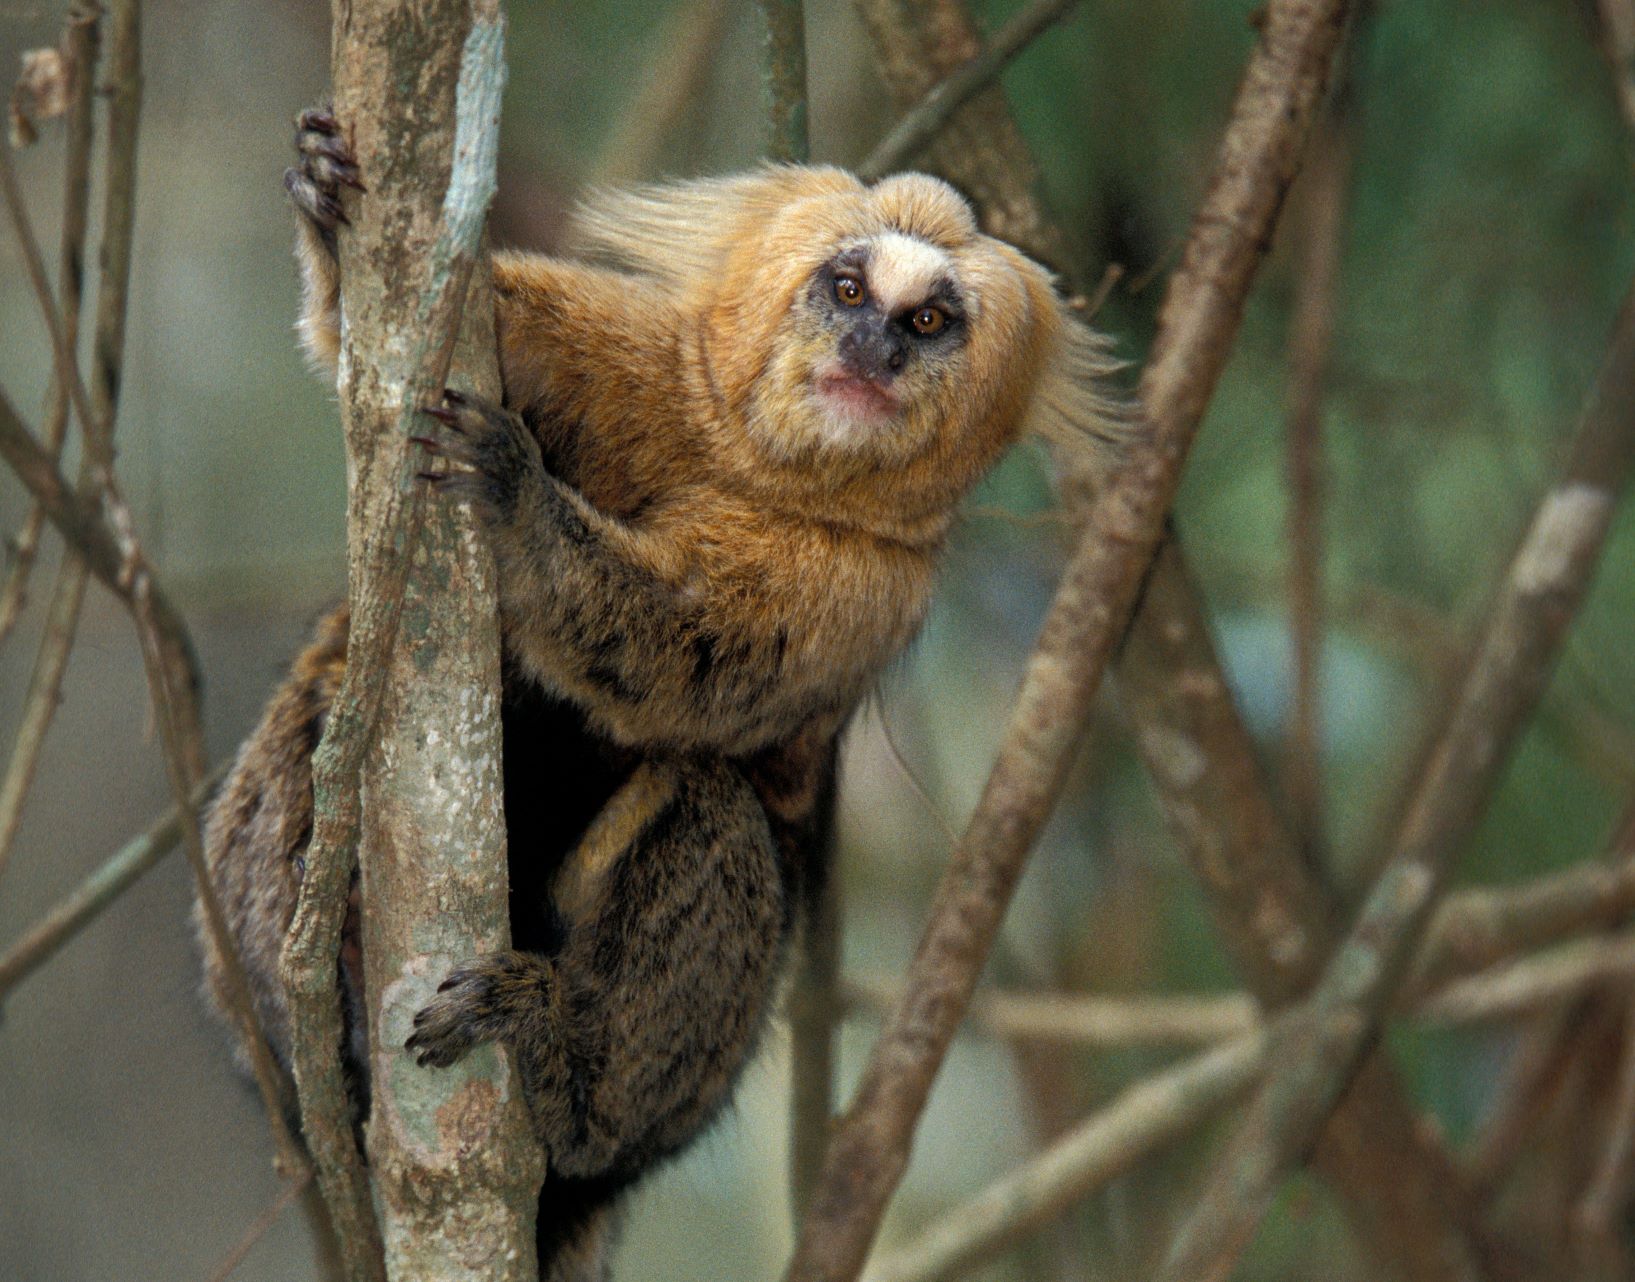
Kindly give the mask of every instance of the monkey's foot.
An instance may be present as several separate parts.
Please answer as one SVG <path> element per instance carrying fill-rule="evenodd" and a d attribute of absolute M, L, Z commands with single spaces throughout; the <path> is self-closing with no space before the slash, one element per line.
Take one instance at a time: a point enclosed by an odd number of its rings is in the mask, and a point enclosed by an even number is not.
<path fill-rule="evenodd" d="M 440 424 L 433 432 L 412 438 L 431 454 L 449 459 L 458 466 L 447 472 L 421 472 L 421 477 L 458 499 L 469 501 L 490 524 L 507 524 L 515 517 L 530 487 L 541 483 L 546 475 L 538 444 L 522 419 L 499 405 L 446 388 L 441 405 L 424 406 L 422 412 Z"/>
<path fill-rule="evenodd" d="M 344 185 L 360 191 L 366 190 L 359 176 L 359 169 L 341 132 L 340 124 L 328 108 L 315 108 L 302 112 L 296 119 L 295 142 L 298 164 L 285 172 L 284 186 L 298 210 L 332 246 L 335 226 L 349 222 L 340 202 L 340 188 Z"/>
<path fill-rule="evenodd" d="M 533 955 L 514 951 L 487 955 L 460 966 L 440 985 L 437 996 L 415 1015 L 414 1032 L 404 1045 L 421 1066 L 450 1066 L 478 1044 L 491 1041 L 514 1041 L 519 1031 L 546 1018 L 552 987 L 548 965 Z"/>

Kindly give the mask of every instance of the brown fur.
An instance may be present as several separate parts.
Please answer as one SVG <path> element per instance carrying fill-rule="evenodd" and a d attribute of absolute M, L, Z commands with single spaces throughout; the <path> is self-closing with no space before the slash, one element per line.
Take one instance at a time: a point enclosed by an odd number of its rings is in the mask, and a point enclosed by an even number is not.
<path fill-rule="evenodd" d="M 934 561 L 961 498 L 1024 430 L 1092 443 L 1117 435 L 1121 420 L 1092 381 L 1110 367 L 1103 343 L 1070 317 L 1041 267 L 977 230 L 968 206 L 941 181 L 909 174 L 868 187 L 836 169 L 775 167 L 732 178 L 599 196 L 582 209 L 567 257 L 497 255 L 494 280 L 505 407 L 452 395 L 427 425 L 427 447 L 456 464 L 440 487 L 475 504 L 497 555 L 508 666 L 504 723 L 515 950 L 463 966 L 419 1017 L 409 1047 L 424 1063 L 447 1064 L 483 1039 L 512 1044 L 551 1172 L 541 1203 L 541 1264 L 563 1281 L 600 1275 L 611 1202 L 623 1186 L 694 1137 L 726 1099 L 762 1019 L 796 900 L 821 873 L 837 732 L 863 692 L 919 627 L 929 600 Z M 210 823 L 210 864 L 249 965 L 269 1036 L 282 1054 L 287 1022 L 275 972 L 311 824 L 310 758 L 344 661 L 344 614 L 300 660 L 243 752 Z M 286 181 L 300 211 L 306 348 L 330 368 L 338 351 L 338 286 L 333 248 L 340 187 L 358 176 L 326 115 L 308 112 L 297 139 L 305 159 Z M 934 305 L 948 323 L 935 335 L 912 333 L 907 319 Z M 842 304 L 834 281 L 850 272 L 866 287 L 861 305 Z M 854 400 L 825 399 L 818 390 L 837 377 Z"/>

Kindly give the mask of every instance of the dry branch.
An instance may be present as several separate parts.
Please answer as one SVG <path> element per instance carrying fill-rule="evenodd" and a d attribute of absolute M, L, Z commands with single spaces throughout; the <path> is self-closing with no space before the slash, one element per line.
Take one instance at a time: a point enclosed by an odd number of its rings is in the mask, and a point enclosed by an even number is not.
<path fill-rule="evenodd" d="M 1191 1132 L 1248 1088 L 1263 1070 L 1272 1038 L 1267 1031 L 1255 1031 L 1151 1076 L 1122 1092 L 1116 1099 L 1041 1152 L 929 1226 L 910 1245 L 886 1257 L 866 1275 L 867 1282 L 941 1282 L 979 1264 L 1017 1240 L 1056 1218 L 1077 1202 L 1135 1166 L 1155 1150 Z"/>
<path fill-rule="evenodd" d="M 911 108 L 858 166 L 859 175 L 869 181 L 889 174 L 915 158 L 942 131 L 956 111 L 994 83 L 1009 63 L 1039 35 L 1066 16 L 1078 0 L 1034 0 L 997 31 L 981 52 L 937 83 Z"/>
<path fill-rule="evenodd" d="M 499 397 L 482 232 L 494 185 L 503 39 L 498 5 L 370 3 L 337 4 L 334 43 L 335 104 L 370 189 L 339 238 L 345 330 L 340 389 L 351 476 L 348 518 L 351 616 L 347 666 L 314 767 L 315 822 L 299 903 L 280 967 L 292 1012 L 293 1057 L 305 1128 L 350 1277 L 527 1279 L 534 1276 L 532 1220 L 542 1168 L 507 1054 L 487 1048 L 448 1070 L 419 1070 L 403 1050 L 413 1016 L 459 959 L 507 946 L 508 930 L 498 748 L 498 643 L 492 566 L 466 512 L 442 508 L 424 517 L 420 463 L 410 443 L 421 406 L 435 402 L 447 380 L 459 332 L 459 382 L 491 400 Z M 353 1136 L 338 1056 L 341 1022 L 334 967 L 353 863 L 361 871 L 372 1094 L 370 1161 L 382 1222 L 378 1227 Z M 413 603 L 413 627 L 401 628 L 406 603 Z"/>
<path fill-rule="evenodd" d="M 1148 585 L 1119 659 L 1119 685 L 1135 713 L 1139 741 L 1168 819 L 1189 863 L 1208 889 L 1214 923 L 1262 999 L 1278 1003 L 1303 991 L 1336 934 L 1327 900 L 1288 836 L 1208 635 L 1200 600 L 1174 539 L 1149 570 Z M 1419 1119 L 1383 1064 L 1362 1077 L 1319 1152 L 1319 1165 L 1340 1186 L 1362 1239 L 1413 1282 L 1453 1282 L 1483 1276 L 1465 1225 L 1464 1198 L 1450 1155 Z M 998 90 L 992 88 L 954 116 L 943 143 L 932 148 L 933 164 L 976 198 L 986 228 L 1059 262 L 1065 240 L 1034 197 L 1038 169 Z M 874 40 L 883 78 L 904 105 L 929 88 L 929 76 L 952 73 L 980 50 L 975 30 L 956 0 L 906 8 L 886 0 L 860 0 Z M 1090 491 L 1065 458 L 1064 505 L 1070 515 L 1082 515 Z"/>
<path fill-rule="evenodd" d="M 100 6 L 76 3 L 69 12 L 63 46 L 67 64 L 74 79 L 73 96 L 66 114 L 63 208 L 59 240 L 58 299 L 69 350 L 77 350 L 84 270 L 84 254 L 90 193 L 90 172 L 94 122 L 93 97 L 100 40 Z M 45 518 L 40 506 L 34 503 L 12 544 L 14 561 L 0 594 L 0 643 L 10 634 L 23 608 Z M 53 376 L 47 398 L 44 438 L 53 461 L 60 461 L 69 418 L 68 388 L 63 379 Z M 0 789 L 0 866 L 4 863 L 8 831 L 14 832 L 15 820 L 10 818 L 4 794 Z"/>
<path fill-rule="evenodd" d="M 125 844 L 52 908 L 0 957 L 0 1002 L 15 986 L 45 962 L 175 848 L 182 835 L 182 810 L 173 808 L 141 834 Z M 195 790 L 188 805 L 195 810 L 201 807 L 225 773 L 226 765 L 216 768 Z"/>
<path fill-rule="evenodd" d="M 1143 377 L 1142 393 L 1151 433 L 1090 509 L 1084 535 L 1052 603 L 981 801 L 946 871 L 908 975 L 904 1000 L 878 1040 L 851 1108 L 839 1123 L 789 1274 L 791 1279 L 849 1280 L 859 1271 L 908 1157 L 913 1132 L 938 1068 L 959 1023 L 1028 852 L 1059 791 L 1096 688 L 1158 541 L 1188 448 L 1230 349 L 1247 290 L 1288 185 L 1340 31 L 1344 0 L 1291 0 L 1270 5 L 1222 147 L 1220 165 L 1164 304 L 1162 333 Z"/>
<path fill-rule="evenodd" d="M 1256 1229 L 1283 1174 L 1312 1140 L 1348 1082 L 1402 980 L 1464 839 L 1483 810 L 1511 748 L 1537 701 L 1571 620 L 1585 593 L 1635 448 L 1635 301 L 1632 290 L 1620 313 L 1603 366 L 1562 477 L 1544 498 L 1513 562 L 1393 846 L 1393 853 L 1307 1005 L 1307 1016 L 1279 1071 L 1260 1091 L 1172 1250 L 1160 1277 L 1172 1282 L 1225 1277 Z"/>
<path fill-rule="evenodd" d="M 769 101 L 771 128 L 768 155 L 774 161 L 804 163 L 809 155 L 808 104 L 803 0 L 757 0 L 764 26 L 766 43 L 765 76 Z"/>

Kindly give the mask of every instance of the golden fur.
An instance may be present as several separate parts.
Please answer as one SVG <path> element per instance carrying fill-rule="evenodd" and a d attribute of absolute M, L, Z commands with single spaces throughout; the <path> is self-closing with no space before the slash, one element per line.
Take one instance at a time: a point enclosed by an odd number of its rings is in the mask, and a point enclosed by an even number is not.
<path fill-rule="evenodd" d="M 924 619 L 937 555 L 961 499 L 1015 439 L 1031 431 L 1088 451 L 1116 442 L 1126 419 L 1098 388 L 1112 364 L 1105 343 L 1069 315 L 1042 267 L 978 230 L 968 205 L 942 181 L 911 174 L 867 186 L 836 168 L 769 167 L 734 177 L 596 195 L 579 211 L 562 256 L 498 254 L 493 265 L 504 406 L 454 394 L 429 409 L 424 446 L 455 464 L 436 484 L 474 504 L 497 558 L 507 669 L 502 716 L 514 950 L 462 964 L 419 1015 L 407 1048 L 422 1064 L 449 1064 L 482 1040 L 510 1044 L 550 1167 L 538 1218 L 542 1278 L 594 1282 L 605 1275 L 612 1210 L 625 1187 L 692 1140 L 724 1104 L 756 1038 L 797 905 L 822 880 L 838 733 L 854 705 Z M 301 659 L 242 752 L 210 820 L 208 860 L 276 1053 L 286 1058 L 287 1018 L 275 966 L 299 885 L 311 823 L 311 757 L 345 662 L 346 616 L 340 612 Z M 333 369 L 341 333 L 335 243 L 341 185 L 359 185 L 333 116 L 318 110 L 300 120 L 301 165 L 285 179 L 300 213 L 304 343 L 315 362 Z M 353 930 L 341 959 L 355 1100 L 367 1107 L 359 955 Z M 220 989 L 220 961 L 206 947 L 213 988 Z"/>

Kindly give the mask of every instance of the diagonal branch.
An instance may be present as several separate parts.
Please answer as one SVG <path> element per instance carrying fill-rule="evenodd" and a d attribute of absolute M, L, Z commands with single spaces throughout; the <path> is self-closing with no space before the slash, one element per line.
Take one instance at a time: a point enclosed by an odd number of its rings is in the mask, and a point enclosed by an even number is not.
<path fill-rule="evenodd" d="M 182 808 L 173 808 L 136 838 L 127 842 L 50 910 L 0 957 L 0 1002 L 25 978 L 45 962 L 175 848 L 182 836 Z M 193 792 L 188 806 L 196 810 L 202 806 L 228 769 L 225 764 L 214 770 Z"/>
<path fill-rule="evenodd" d="M 1215 926 L 1260 999 L 1278 1004 L 1305 990 L 1337 934 L 1331 907 L 1289 838 L 1208 634 L 1203 607 L 1174 537 L 1149 570 L 1146 590 L 1118 660 L 1119 690 L 1135 718 L 1137 739 L 1169 824 L 1206 892 Z M 1423 1126 L 1385 1065 L 1363 1074 L 1318 1151 L 1319 1165 L 1340 1187 L 1360 1237 L 1413 1282 L 1458 1282 L 1483 1276 L 1475 1256 L 1490 1253 L 1465 1223 L 1467 1199 L 1450 1155 L 1430 1128 Z M 1058 257 L 1066 238 L 1047 220 L 1034 193 L 1038 169 L 998 90 L 991 90 L 954 116 L 944 143 L 932 147 L 937 166 L 976 198 L 988 229 L 1047 257 Z M 977 51 L 976 31 L 954 0 L 915 9 L 921 29 L 906 24 L 897 6 L 877 0 L 860 3 L 876 43 L 883 79 L 902 97 L 925 91 L 934 70 L 951 71 Z M 1093 489 L 1070 458 L 1062 458 L 1064 508 L 1080 516 Z"/>
<path fill-rule="evenodd" d="M 877 1042 L 851 1107 L 839 1124 L 789 1274 L 791 1280 L 844 1280 L 858 1274 L 907 1159 L 918 1117 L 967 1003 L 1028 853 L 1059 792 L 1100 678 L 1134 603 L 1140 579 L 1155 549 L 1187 452 L 1231 346 L 1248 289 L 1299 155 L 1341 28 L 1344 0 L 1288 0 L 1270 5 L 1221 147 L 1220 164 L 1162 308 L 1163 328 L 1141 386 L 1151 433 L 1090 508 L 1085 532 L 1052 603 L 982 798 L 949 863 L 908 975 L 904 1000 Z"/>
<path fill-rule="evenodd" d="M 857 167 L 858 175 L 869 181 L 889 174 L 915 158 L 944 129 L 957 110 L 994 83 L 1002 72 L 1035 38 L 1066 16 L 1079 0 L 1034 0 L 996 32 L 981 52 L 937 83 L 907 112 Z"/>
<path fill-rule="evenodd" d="M 1562 477 L 1543 499 L 1509 571 L 1386 863 L 1358 917 L 1307 1004 L 1307 1017 L 1285 1065 L 1260 1091 L 1172 1250 L 1161 1276 L 1169 1282 L 1225 1277 L 1257 1227 L 1284 1172 L 1313 1138 L 1354 1072 L 1400 983 L 1466 836 L 1483 811 L 1515 741 L 1542 691 L 1573 616 L 1583 598 L 1635 452 L 1635 295 L 1631 290 L 1618 317 L 1608 352 Z"/>

